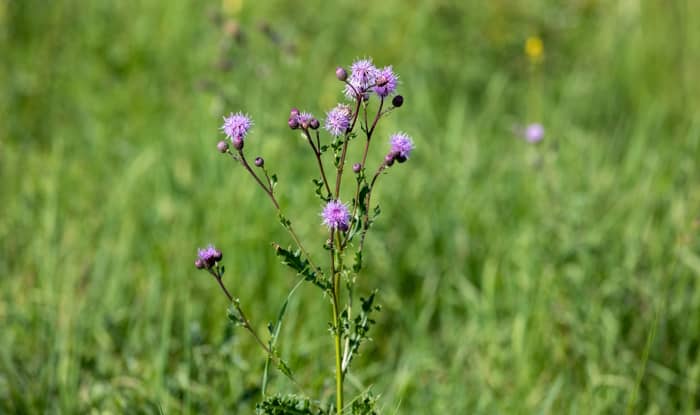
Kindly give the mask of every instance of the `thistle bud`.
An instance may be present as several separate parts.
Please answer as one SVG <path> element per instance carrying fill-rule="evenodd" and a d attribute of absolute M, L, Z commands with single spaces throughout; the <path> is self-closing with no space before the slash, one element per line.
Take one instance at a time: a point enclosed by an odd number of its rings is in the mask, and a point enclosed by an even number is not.
<path fill-rule="evenodd" d="M 385 156 L 385 165 L 388 167 L 392 166 L 394 162 L 395 156 L 396 156 L 395 153 L 391 152 Z"/>
<path fill-rule="evenodd" d="M 354 173 L 359 173 L 361 171 L 361 167 L 362 167 L 360 163 L 355 163 L 354 165 L 353 163 L 352 169 Z"/>
<path fill-rule="evenodd" d="M 341 67 L 337 67 L 336 71 L 335 72 L 337 79 L 343 82 L 346 81 L 348 75 L 345 69 Z"/>
<path fill-rule="evenodd" d="M 222 153 L 226 153 L 227 152 L 229 147 L 227 142 L 222 140 L 217 143 L 217 150 Z"/>
<path fill-rule="evenodd" d="M 290 116 L 288 123 L 289 127 L 294 130 L 295 129 L 299 128 L 299 124 L 296 116 Z"/>
<path fill-rule="evenodd" d="M 309 127 L 314 130 L 318 129 L 320 125 L 319 121 L 315 118 L 314 118 L 309 121 Z"/>
<path fill-rule="evenodd" d="M 264 159 L 261 157 L 256 157 L 254 161 L 254 164 L 258 167 L 262 167 L 264 164 Z"/>
<path fill-rule="evenodd" d="M 207 266 L 206 265 L 205 261 L 199 258 L 197 259 L 196 259 L 194 263 L 196 268 L 199 269 L 203 269 Z"/>
<path fill-rule="evenodd" d="M 300 112 L 299 111 L 297 108 L 292 108 L 290 111 L 290 118 L 292 117 L 296 117 L 298 116 Z"/>
<path fill-rule="evenodd" d="M 233 147 L 237 150 L 242 150 L 242 149 L 244 145 L 244 141 L 242 137 L 240 136 L 236 136 L 232 138 L 232 143 Z"/>

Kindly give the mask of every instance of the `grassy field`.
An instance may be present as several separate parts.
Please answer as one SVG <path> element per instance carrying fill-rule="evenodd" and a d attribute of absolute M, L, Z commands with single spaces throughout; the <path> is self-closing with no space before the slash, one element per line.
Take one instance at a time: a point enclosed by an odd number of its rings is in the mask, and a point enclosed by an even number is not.
<path fill-rule="evenodd" d="M 363 288 L 379 287 L 383 312 L 346 388 L 350 395 L 371 386 L 386 414 L 697 414 L 700 409 L 700 93 L 696 77 L 700 62 L 700 7 L 694 0 L 604 1 L 383 1 L 367 7 L 357 2 L 148 1 L 0 1 L 0 413 L 253 413 L 264 358 L 250 338 L 226 322 L 227 302 L 210 277 L 193 269 L 196 248 L 212 241 L 224 250 L 228 283 L 262 331 L 296 280 L 273 254 L 270 242 L 291 243 L 266 199 L 239 167 L 215 152 L 222 114 L 242 109 L 257 122 L 245 148 L 263 155 L 279 176 L 283 204 L 306 240 L 323 240 L 318 204 L 307 178 L 316 166 L 286 122 L 289 109 L 295 105 L 321 115 L 342 97 L 333 69 L 369 55 L 380 65 L 394 64 L 406 102 L 381 128 L 380 137 L 401 129 L 412 135 L 417 147 L 410 161 L 383 178 L 376 197 L 383 209 L 369 242 Z M 333 395 L 333 349 L 327 331 L 328 309 L 312 287 L 303 287 L 293 298 L 280 342 L 281 351 L 311 395 L 330 401 Z M 540 121 L 546 128 L 545 140 L 534 146 L 513 133 L 514 127 Z M 532 65 L 523 51 L 526 38 L 540 36 L 545 50 L 541 63 Z M 273 391 L 293 391 L 283 378 L 272 379 Z"/>

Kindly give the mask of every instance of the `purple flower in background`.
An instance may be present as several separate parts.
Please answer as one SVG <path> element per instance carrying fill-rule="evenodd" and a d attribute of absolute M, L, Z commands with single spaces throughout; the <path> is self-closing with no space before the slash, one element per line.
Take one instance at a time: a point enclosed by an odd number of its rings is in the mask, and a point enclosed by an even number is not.
<path fill-rule="evenodd" d="M 347 80 L 350 85 L 346 85 L 345 90 L 345 95 L 352 100 L 356 99 L 357 93 L 361 94 L 364 99 L 368 98 L 367 90 L 374 85 L 378 70 L 373 64 L 371 59 L 362 59 L 354 62 L 351 66 L 351 73 Z"/>
<path fill-rule="evenodd" d="M 391 66 L 387 66 L 377 71 L 376 78 L 376 86 L 374 87 L 374 91 L 380 97 L 384 98 L 394 93 L 396 89 L 397 85 L 398 76 L 394 73 Z"/>
<path fill-rule="evenodd" d="M 536 143 L 540 141 L 544 138 L 545 133 L 544 128 L 541 124 L 537 123 L 532 123 L 534 124 L 529 124 L 526 128 L 524 132 L 524 137 L 528 142 L 532 143 Z"/>
<path fill-rule="evenodd" d="M 327 115 L 324 128 L 330 133 L 335 136 L 344 135 L 350 126 L 352 110 L 348 105 L 343 104 L 339 104 L 328 112 Z"/>
<path fill-rule="evenodd" d="M 218 262 L 222 259 L 222 253 L 211 244 L 204 248 L 198 249 L 198 254 L 197 258 L 195 262 L 195 266 L 199 269 L 207 268 L 208 269 L 214 266 Z"/>
<path fill-rule="evenodd" d="M 335 229 L 336 230 L 345 231 L 349 228 L 350 218 L 349 208 L 338 200 L 330 200 L 324 208 L 321 215 L 323 219 L 323 224 L 327 226 L 331 230 Z"/>
<path fill-rule="evenodd" d="M 411 152 L 414 148 L 414 145 L 410 137 L 406 133 L 398 132 L 400 133 L 393 134 L 390 139 L 391 149 L 391 153 L 395 154 L 398 161 L 405 161 L 409 156 Z"/>
<path fill-rule="evenodd" d="M 237 138 L 241 140 L 244 139 L 249 130 L 253 124 L 252 120 L 241 112 L 235 113 L 237 114 L 232 113 L 227 117 L 223 117 L 224 123 L 221 128 L 226 135 L 231 139 Z"/>

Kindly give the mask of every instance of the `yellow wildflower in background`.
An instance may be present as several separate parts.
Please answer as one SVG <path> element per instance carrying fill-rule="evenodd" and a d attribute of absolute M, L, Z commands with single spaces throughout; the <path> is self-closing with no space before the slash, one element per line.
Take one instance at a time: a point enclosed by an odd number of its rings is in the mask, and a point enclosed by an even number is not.
<path fill-rule="evenodd" d="M 242 8 L 243 4 L 243 0 L 222 0 L 222 10 L 226 15 L 230 16 L 234 16 L 238 14 Z"/>
<path fill-rule="evenodd" d="M 537 36 L 531 36 L 527 38 L 525 45 L 525 52 L 532 62 L 535 63 L 539 62 L 542 58 L 543 54 L 543 43 L 541 39 Z"/>

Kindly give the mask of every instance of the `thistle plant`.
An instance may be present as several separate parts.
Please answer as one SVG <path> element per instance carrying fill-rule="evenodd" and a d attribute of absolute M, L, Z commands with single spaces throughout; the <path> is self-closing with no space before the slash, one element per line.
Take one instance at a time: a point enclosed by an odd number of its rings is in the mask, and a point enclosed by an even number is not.
<path fill-rule="evenodd" d="M 381 176 L 393 166 L 407 162 L 414 147 L 412 139 L 401 131 L 389 136 L 384 156 L 376 166 L 367 166 L 369 151 L 384 143 L 374 143 L 377 124 L 404 103 L 403 96 L 397 95 L 398 77 L 391 66 L 376 68 L 371 59 L 359 59 L 352 64 L 349 72 L 343 67 L 336 68 L 335 77 L 344 84 L 342 92 L 347 101 L 338 104 L 327 112 L 323 123 L 311 113 L 292 109 L 287 122 L 290 129 L 299 134 L 314 156 L 310 159 L 318 173 L 312 178 L 313 192 L 321 201 L 320 213 L 308 215 L 301 220 L 318 222 L 328 232 L 319 242 L 327 254 L 315 259 L 296 232 L 292 221 L 285 214 L 279 202 L 277 191 L 278 179 L 262 157 L 248 158 L 246 141 L 254 123 L 249 115 L 239 112 L 225 116 L 221 129 L 226 138 L 217 144 L 218 151 L 228 156 L 252 178 L 252 182 L 266 194 L 282 226 L 290 236 L 292 245 L 287 247 L 273 242 L 274 253 L 301 278 L 284 300 L 276 321 L 268 324 L 268 332 L 264 336 L 258 333 L 246 314 L 240 300 L 226 288 L 222 252 L 211 245 L 199 250 L 195 266 L 210 273 L 231 303 L 228 313 L 229 319 L 249 332 L 266 356 L 261 385 L 263 400 L 257 406 L 258 414 L 344 414 L 376 414 L 375 398 L 367 392 L 348 400 L 344 395 L 344 380 L 363 343 L 369 340 L 369 331 L 375 322 L 374 315 L 380 308 L 377 304 L 377 289 L 361 294 L 356 283 L 362 277 L 364 248 L 367 234 L 380 212 L 379 206 L 373 203 L 372 196 Z M 290 298 L 298 286 L 304 281 L 318 288 L 321 301 L 328 302 L 330 311 L 329 327 L 335 359 L 332 372 L 335 382 L 335 400 L 326 404 L 309 397 L 294 376 L 294 371 L 281 357 L 278 344 L 281 324 Z M 270 395 L 267 390 L 269 371 L 273 367 L 291 381 L 299 395 Z M 352 145 L 360 146 L 361 157 L 349 167 L 348 148 Z M 354 184 L 344 187 L 352 192 L 341 194 L 343 180 L 354 180 Z"/>

